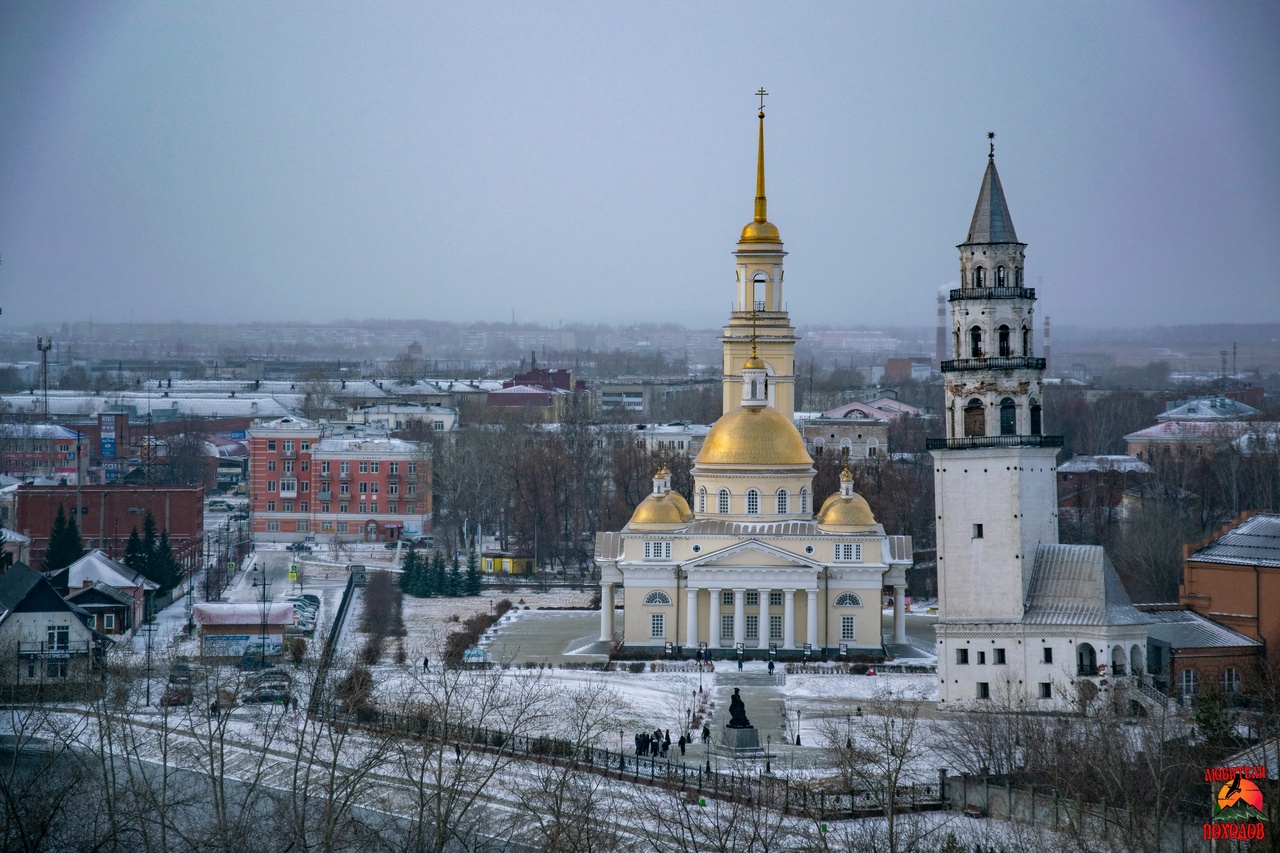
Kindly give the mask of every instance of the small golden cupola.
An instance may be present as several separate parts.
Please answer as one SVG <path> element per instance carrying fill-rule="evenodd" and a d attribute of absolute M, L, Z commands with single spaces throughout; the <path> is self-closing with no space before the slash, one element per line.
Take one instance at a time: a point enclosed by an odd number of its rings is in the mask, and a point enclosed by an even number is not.
<path fill-rule="evenodd" d="M 743 229 L 740 239 L 740 243 L 781 243 L 780 232 L 767 218 L 767 200 L 765 192 L 764 149 L 764 120 L 763 98 L 758 116 L 759 122 L 758 145 L 757 185 L 754 207 L 754 218 Z M 764 95 L 763 88 L 759 94 Z"/>
<path fill-rule="evenodd" d="M 853 532 L 876 526 L 877 522 L 867 501 L 854 491 L 852 473 L 846 464 L 840 475 L 841 484 L 839 492 L 828 497 L 819 511 L 817 521 L 820 529 L 825 531 L 830 530 L 838 532 Z"/>
<path fill-rule="evenodd" d="M 693 514 L 685 498 L 678 492 L 671 489 L 671 475 L 664 463 L 653 478 L 653 492 L 638 505 L 630 521 L 630 527 L 634 529 L 655 530 L 669 530 L 682 527 L 692 519 Z"/>

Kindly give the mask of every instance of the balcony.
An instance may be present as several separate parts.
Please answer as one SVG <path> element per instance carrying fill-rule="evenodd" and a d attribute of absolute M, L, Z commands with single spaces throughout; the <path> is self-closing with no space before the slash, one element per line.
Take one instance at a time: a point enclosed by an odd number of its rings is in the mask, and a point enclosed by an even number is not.
<path fill-rule="evenodd" d="M 18 652 L 20 657 L 53 660 L 65 660 L 75 657 L 88 655 L 92 650 L 89 641 L 79 641 L 77 642 L 53 643 L 42 642 L 32 643 L 19 643 Z"/>
<path fill-rule="evenodd" d="M 337 499 L 345 501 L 351 499 L 351 494 L 348 490 L 338 493 Z"/>
<path fill-rule="evenodd" d="M 288 459 L 292 459 L 296 458 L 297 454 L 297 450 L 282 450 L 280 454 L 281 458 Z"/>
<path fill-rule="evenodd" d="M 1031 435 L 1001 435 L 999 436 L 976 436 L 952 438 L 936 438 L 926 439 L 926 450 L 959 450 L 1010 447 L 1030 447 L 1061 448 L 1063 444 L 1063 436 Z"/>
<path fill-rule="evenodd" d="M 950 290 L 950 301 L 955 301 L 969 299 L 1010 299 L 1015 298 L 1036 299 L 1035 288 L 1007 287 L 983 287 L 981 288 L 963 288 Z"/>
<path fill-rule="evenodd" d="M 331 492 L 326 491 L 316 493 L 316 499 L 324 501 L 331 500 Z"/>
<path fill-rule="evenodd" d="M 1077 675 L 1080 677 L 1090 677 L 1098 675 L 1098 669 L 1096 665 L 1090 664 L 1078 664 L 1077 669 Z"/>
<path fill-rule="evenodd" d="M 1045 358 L 1021 356 L 1007 356 L 1003 357 L 968 358 L 942 361 L 940 370 L 945 373 L 969 370 L 1016 370 L 1020 369 L 1043 370 L 1047 367 Z"/>

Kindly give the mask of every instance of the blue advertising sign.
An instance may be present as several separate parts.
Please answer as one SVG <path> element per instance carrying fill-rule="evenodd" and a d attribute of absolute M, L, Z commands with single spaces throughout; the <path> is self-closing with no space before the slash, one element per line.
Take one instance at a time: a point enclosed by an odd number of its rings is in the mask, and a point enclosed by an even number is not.
<path fill-rule="evenodd" d="M 231 439 L 239 441 L 247 439 L 247 431 L 243 430 L 239 430 L 233 431 L 230 434 Z"/>
<path fill-rule="evenodd" d="M 116 454 L 115 451 L 116 447 L 115 438 L 102 437 L 100 443 L 100 456 L 106 458 L 114 458 Z"/>

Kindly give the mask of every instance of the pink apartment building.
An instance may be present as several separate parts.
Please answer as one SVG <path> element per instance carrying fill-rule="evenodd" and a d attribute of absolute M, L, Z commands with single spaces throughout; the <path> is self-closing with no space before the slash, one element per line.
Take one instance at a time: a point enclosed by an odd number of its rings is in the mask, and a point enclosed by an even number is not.
<path fill-rule="evenodd" d="M 405 533 L 429 532 L 432 520 L 430 452 L 415 442 L 389 438 L 383 432 L 361 428 L 341 428 L 291 416 L 256 425 L 249 430 L 249 492 L 253 534 L 260 540 L 301 541 L 311 536 L 322 542 L 338 538 L 350 541 L 389 541 Z"/>

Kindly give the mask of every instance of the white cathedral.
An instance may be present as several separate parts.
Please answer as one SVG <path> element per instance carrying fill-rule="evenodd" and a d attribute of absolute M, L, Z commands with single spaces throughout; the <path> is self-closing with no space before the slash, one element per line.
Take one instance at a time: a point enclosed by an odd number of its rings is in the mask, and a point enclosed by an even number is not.
<path fill-rule="evenodd" d="M 995 165 L 993 146 L 967 238 L 960 245 L 960 288 L 950 291 L 952 359 L 941 363 L 945 392 L 945 438 L 928 442 L 934 459 L 938 557 L 939 619 L 936 627 L 940 708 L 975 707 L 991 701 L 1045 711 L 1075 708 L 1145 670 L 1147 617 L 1133 607 L 1102 547 L 1059 544 L 1055 469 L 1062 438 L 1045 434 L 1042 413 L 1044 359 L 1033 355 L 1035 290 L 1024 286 L 1025 244 L 1018 241 Z"/>
<path fill-rule="evenodd" d="M 622 585 L 624 606 L 623 643 L 629 649 L 672 650 L 690 654 L 703 649 L 716 656 L 799 658 L 882 653 L 881 596 L 886 585 L 893 589 L 895 640 L 905 642 L 905 572 L 913 560 L 910 537 L 887 536 L 865 500 L 854 492 L 846 470 L 840 492 L 813 506 L 814 464 L 793 421 L 796 337 L 783 301 L 783 245 L 777 227 L 768 221 L 764 179 L 764 110 L 759 115 L 757 182 L 754 217 L 744 228 L 736 248 L 736 304 L 723 334 L 723 415 L 711 428 L 694 463 L 694 508 L 672 488 L 666 470 L 656 473 L 653 493 L 641 502 L 622 531 L 597 534 L 595 560 L 601 571 L 601 641 L 613 641 L 615 588 Z"/>

